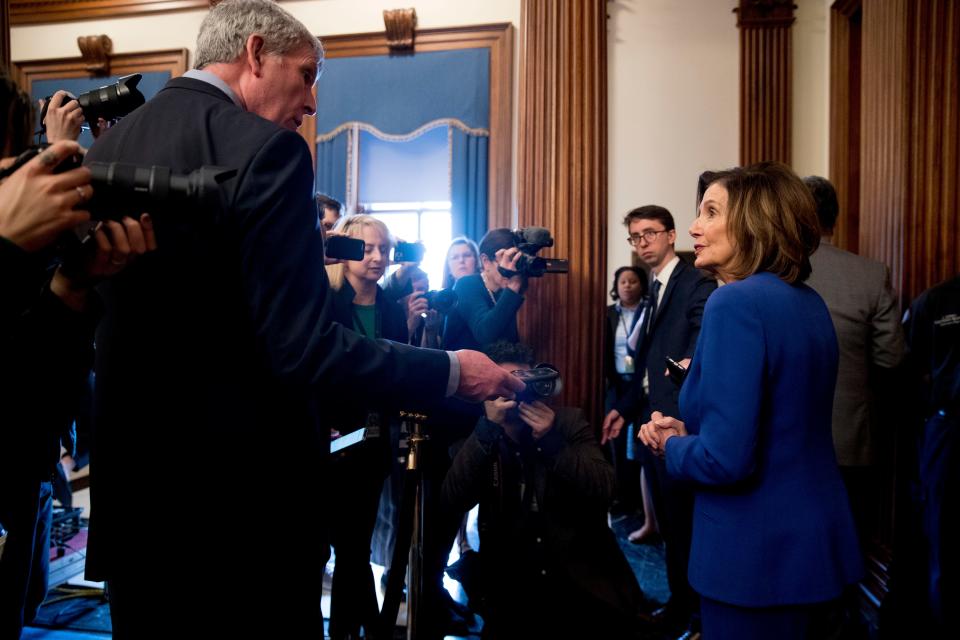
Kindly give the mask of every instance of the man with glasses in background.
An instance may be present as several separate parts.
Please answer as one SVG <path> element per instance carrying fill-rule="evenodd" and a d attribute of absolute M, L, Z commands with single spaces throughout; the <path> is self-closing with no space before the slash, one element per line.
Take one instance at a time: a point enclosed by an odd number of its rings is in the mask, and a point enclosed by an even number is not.
<path fill-rule="evenodd" d="M 637 364 L 637 373 L 632 388 L 607 416 L 602 428 L 602 442 L 615 438 L 623 427 L 639 418 L 647 421 L 652 411 L 659 411 L 667 415 L 679 415 L 678 403 L 680 387 L 667 377 L 666 358 L 671 358 L 687 368 L 694 353 L 707 297 L 716 289 L 716 282 L 677 256 L 675 249 L 676 232 L 673 216 L 665 207 L 648 205 L 631 210 L 623 219 L 630 235 L 627 239 L 634 251 L 651 271 L 650 301 L 629 342 Z M 689 638 L 699 629 L 697 597 L 686 579 L 692 528 L 693 495 L 689 490 L 669 477 L 662 459 L 645 452 L 642 460 L 654 497 L 654 505 L 666 547 L 666 559 L 671 598 L 663 612 L 667 628 Z"/>

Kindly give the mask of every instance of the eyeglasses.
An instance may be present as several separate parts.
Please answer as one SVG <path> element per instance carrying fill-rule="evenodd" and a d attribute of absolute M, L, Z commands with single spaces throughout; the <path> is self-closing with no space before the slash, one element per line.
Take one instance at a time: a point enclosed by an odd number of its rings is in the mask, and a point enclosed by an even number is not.
<path fill-rule="evenodd" d="M 627 240 L 630 245 L 638 245 L 642 240 L 649 244 L 655 240 L 659 234 L 668 232 L 670 230 L 648 230 L 640 234 L 633 234 L 628 237 Z"/>

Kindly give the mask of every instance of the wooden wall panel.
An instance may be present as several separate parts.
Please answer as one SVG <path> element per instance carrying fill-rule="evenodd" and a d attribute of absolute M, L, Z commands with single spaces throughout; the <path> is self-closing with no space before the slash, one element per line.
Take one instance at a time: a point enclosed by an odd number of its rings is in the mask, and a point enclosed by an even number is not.
<path fill-rule="evenodd" d="M 862 34 L 862 155 L 861 178 L 860 254 L 883 261 L 891 268 L 891 277 L 895 288 L 900 292 L 903 273 L 902 249 L 904 216 L 907 199 L 906 163 L 908 158 L 908 101 L 907 90 L 909 73 L 906 54 L 908 43 L 907 6 L 913 0 L 864 0 Z"/>
<path fill-rule="evenodd" d="M 518 201 L 520 226 L 545 226 L 553 232 L 556 245 L 542 253 L 549 256 L 570 258 L 570 274 L 550 274 L 531 282 L 520 316 L 521 336 L 535 347 L 539 358 L 557 364 L 566 380 L 562 403 L 582 407 L 597 428 L 602 414 L 602 327 L 606 298 L 607 166 L 607 52 L 605 2 L 601 0 L 523 0 L 518 164 Z"/>
<path fill-rule="evenodd" d="M 7 0 L 0 0 L 0 68 L 6 69 L 9 65 L 11 60 L 10 39 L 10 27 L 9 6 Z"/>
<path fill-rule="evenodd" d="M 862 254 L 881 260 L 891 266 L 893 283 L 905 303 L 932 285 L 960 272 L 960 231 L 957 220 L 960 167 L 960 9 L 952 0 L 863 0 L 861 217 L 859 245 Z"/>
<path fill-rule="evenodd" d="M 958 220 L 960 209 L 960 93 L 960 5 L 954 0 L 926 0 L 913 3 L 908 47 L 910 118 L 908 135 L 909 155 L 906 179 L 909 184 L 904 220 L 902 292 L 907 299 L 911 299 L 928 287 L 960 272 L 960 226 Z"/>
<path fill-rule="evenodd" d="M 794 6 L 790 0 L 740 0 L 737 25 L 740 30 L 740 163 L 744 165 L 761 161 L 778 161 L 789 164 L 791 155 L 791 102 L 792 46 L 790 29 L 794 19 L 793 14 Z"/>
<path fill-rule="evenodd" d="M 861 49 L 862 17 L 861 0 L 839 0 L 831 6 L 830 21 L 830 109 L 829 178 L 836 188 L 840 214 L 834 230 L 833 242 L 836 246 L 855 253 L 859 251 L 860 188 L 861 141 L 860 137 L 861 117 Z"/>

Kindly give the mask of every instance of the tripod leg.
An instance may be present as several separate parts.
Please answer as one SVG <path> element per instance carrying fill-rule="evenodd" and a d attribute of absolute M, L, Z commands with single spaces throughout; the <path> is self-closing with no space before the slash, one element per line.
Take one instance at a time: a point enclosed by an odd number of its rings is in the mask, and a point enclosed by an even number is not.
<path fill-rule="evenodd" d="M 419 473 L 415 470 L 407 470 L 404 475 L 396 538 L 383 604 L 380 614 L 380 628 L 378 636 L 381 640 L 391 640 L 396 623 L 405 579 L 414 524 L 414 511 L 416 503 L 416 495 L 419 484 L 418 479 Z"/>
<path fill-rule="evenodd" d="M 416 478 L 415 487 L 414 513 L 412 519 L 413 525 L 410 548 L 408 591 L 407 606 L 407 640 L 415 640 L 420 626 L 420 616 L 423 608 L 422 603 L 424 584 L 423 521 L 423 474 Z"/>

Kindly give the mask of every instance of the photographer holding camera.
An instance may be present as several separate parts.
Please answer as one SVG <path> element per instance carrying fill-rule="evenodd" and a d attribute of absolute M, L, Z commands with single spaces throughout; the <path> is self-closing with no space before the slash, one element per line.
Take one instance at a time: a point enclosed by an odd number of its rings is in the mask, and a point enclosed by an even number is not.
<path fill-rule="evenodd" d="M 457 308 L 448 316 L 443 339 L 444 349 L 477 349 L 497 341 L 518 342 L 517 313 L 524 300 L 523 294 L 527 286 L 527 279 L 515 270 L 522 255 L 514 232 L 507 228 L 498 228 L 486 232 L 479 245 L 481 272 L 476 275 L 468 275 L 457 280 L 454 289 L 459 299 Z M 506 278 L 500 271 L 501 267 L 514 275 Z"/>
<path fill-rule="evenodd" d="M 443 485 L 442 504 L 453 513 L 462 513 L 480 502 L 480 593 L 468 593 L 484 618 L 483 638 L 566 638 L 572 637 L 633 638 L 640 634 L 644 596 L 607 523 L 605 514 L 614 493 L 614 472 L 597 443 L 593 431 L 579 409 L 550 407 L 543 395 L 552 391 L 533 384 L 515 400 L 500 397 L 484 403 L 485 413 L 457 455 Z M 530 347 L 500 341 L 488 347 L 487 354 L 507 372 L 530 371 L 534 360 Z"/>
<path fill-rule="evenodd" d="M 0 272 L 4 273 L 0 290 L 0 350 L 5 355 L 0 380 L 3 431 L 0 463 L 0 520 L 9 533 L 0 565 L 0 637 L 19 637 L 23 624 L 31 622 L 47 591 L 52 504 L 51 478 L 60 458 L 60 442 L 71 443 L 71 426 L 92 360 L 93 332 L 102 308 L 92 287 L 102 280 L 121 271 L 128 262 L 156 247 L 150 219 L 110 221 L 98 228 L 83 250 L 64 257 L 58 267 L 48 250 L 62 233 L 88 220 L 91 215 L 82 208 L 92 195 L 89 170 L 81 168 L 55 173 L 61 163 L 82 151 L 74 141 L 61 141 L 42 151 L 0 183 Z"/>

